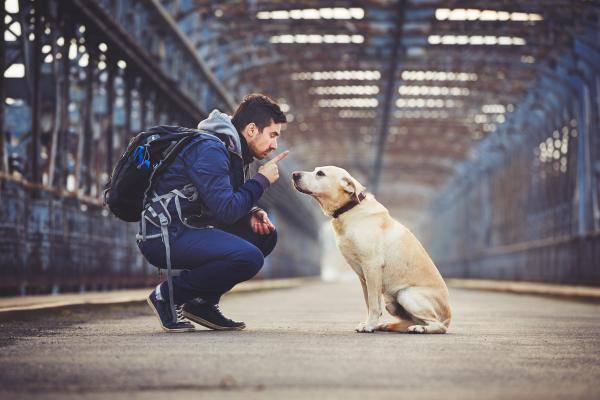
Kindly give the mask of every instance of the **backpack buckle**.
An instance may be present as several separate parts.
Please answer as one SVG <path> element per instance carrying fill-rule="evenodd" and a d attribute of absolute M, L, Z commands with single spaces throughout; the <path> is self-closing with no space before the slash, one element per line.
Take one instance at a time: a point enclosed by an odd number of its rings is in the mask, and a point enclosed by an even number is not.
<path fill-rule="evenodd" d="M 161 213 L 158 215 L 159 221 L 161 226 L 167 226 L 169 223 L 169 219 L 163 214 L 165 213 Z"/>

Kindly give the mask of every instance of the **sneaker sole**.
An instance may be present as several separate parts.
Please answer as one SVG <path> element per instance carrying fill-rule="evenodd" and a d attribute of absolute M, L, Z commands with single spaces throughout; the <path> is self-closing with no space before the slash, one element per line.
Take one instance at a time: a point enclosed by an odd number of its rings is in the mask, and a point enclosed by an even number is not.
<path fill-rule="evenodd" d="M 199 324 L 205 327 L 215 330 L 220 330 L 224 331 L 231 330 L 243 330 L 245 327 L 245 325 L 238 327 L 227 327 L 216 325 L 197 316 L 193 314 L 188 313 L 185 311 L 183 311 L 183 316 L 190 320 Z"/>
<path fill-rule="evenodd" d="M 154 312 L 158 319 L 161 327 L 165 332 L 175 333 L 186 332 L 192 332 L 196 330 L 193 328 L 174 328 L 176 329 L 166 327 L 162 324 L 161 319 L 157 310 L 152 302 L 150 298 L 147 298 L 147 302 L 152 310 Z"/>

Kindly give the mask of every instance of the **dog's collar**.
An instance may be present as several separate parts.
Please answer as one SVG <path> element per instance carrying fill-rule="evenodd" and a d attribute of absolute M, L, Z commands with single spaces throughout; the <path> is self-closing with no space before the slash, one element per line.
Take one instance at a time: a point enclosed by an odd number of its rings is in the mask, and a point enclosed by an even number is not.
<path fill-rule="evenodd" d="M 366 196 L 365 192 L 361 192 L 358 196 L 358 201 L 354 199 L 344 205 L 333 212 L 332 216 L 333 218 L 337 218 L 342 214 L 352 209 L 353 208 L 366 198 Z"/>

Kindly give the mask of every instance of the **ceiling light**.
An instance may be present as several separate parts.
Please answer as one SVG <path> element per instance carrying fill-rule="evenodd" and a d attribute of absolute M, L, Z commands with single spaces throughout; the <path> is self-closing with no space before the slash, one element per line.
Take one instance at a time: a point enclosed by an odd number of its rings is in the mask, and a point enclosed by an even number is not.
<path fill-rule="evenodd" d="M 422 96 L 420 95 L 439 96 L 445 96 L 449 95 L 454 96 L 468 96 L 470 93 L 469 88 L 457 87 L 425 86 L 401 85 L 398 90 L 399 94 L 403 95 Z"/>
<path fill-rule="evenodd" d="M 378 100 L 375 98 L 345 98 L 341 99 L 323 99 L 318 101 L 318 106 L 323 108 L 326 107 L 338 107 L 349 108 L 353 107 L 360 108 L 373 108 L 378 106 Z"/>
<path fill-rule="evenodd" d="M 482 107 L 482 111 L 487 114 L 504 114 L 506 111 L 504 105 L 500 104 L 489 104 L 487 105 L 483 105 Z"/>
<path fill-rule="evenodd" d="M 380 72 L 375 70 L 340 70 L 336 71 L 323 71 L 305 72 L 293 73 L 291 76 L 292 80 L 379 80 L 381 76 Z"/>
<path fill-rule="evenodd" d="M 374 111 L 356 110 L 340 110 L 338 114 L 339 117 L 342 118 L 346 119 L 353 118 L 358 118 L 371 119 L 376 117 L 376 112 Z"/>
<path fill-rule="evenodd" d="M 414 80 L 423 81 L 421 80 L 438 81 L 475 81 L 478 79 L 477 74 L 473 73 L 459 72 L 429 71 L 403 71 L 401 75 L 402 79 L 407 81 Z"/>
<path fill-rule="evenodd" d="M 428 38 L 428 43 L 432 45 L 525 45 L 526 43 L 525 39 L 520 37 L 516 37 L 500 36 L 500 37 L 489 35 L 485 36 L 477 35 L 472 36 L 460 35 L 430 35 Z"/>
<path fill-rule="evenodd" d="M 359 19 L 363 19 L 365 14 L 364 9 L 362 8 L 349 8 L 335 7 L 337 8 L 303 9 L 283 10 L 261 11 L 257 12 L 256 19 L 267 20 L 304 19 L 306 20 L 321 19 L 336 19 L 340 20 Z"/>
<path fill-rule="evenodd" d="M 436 9 L 435 16 L 437 20 L 462 21 L 473 21 L 477 20 L 482 21 L 505 21 L 510 20 L 516 22 L 539 21 L 543 20 L 542 15 L 535 13 L 512 12 L 491 10 L 469 9 L 463 9 L 461 8 L 455 9 L 440 8 Z"/>
<path fill-rule="evenodd" d="M 375 95 L 379 93 L 379 86 L 330 86 L 328 87 L 324 86 L 314 87 L 309 89 L 309 93 L 319 95 Z"/>
<path fill-rule="evenodd" d="M 300 34 L 294 35 L 275 35 L 270 38 L 270 43 L 281 44 L 290 44 L 294 43 L 301 44 L 319 44 L 323 43 L 332 44 L 359 44 L 364 42 L 364 36 L 360 35 L 353 35 L 339 34 L 335 35 L 331 34 L 325 35 L 310 34 L 312 35 Z"/>
<path fill-rule="evenodd" d="M 399 108 L 453 108 L 462 106 L 462 102 L 454 100 L 448 100 L 429 98 L 399 98 L 396 102 L 396 106 Z"/>

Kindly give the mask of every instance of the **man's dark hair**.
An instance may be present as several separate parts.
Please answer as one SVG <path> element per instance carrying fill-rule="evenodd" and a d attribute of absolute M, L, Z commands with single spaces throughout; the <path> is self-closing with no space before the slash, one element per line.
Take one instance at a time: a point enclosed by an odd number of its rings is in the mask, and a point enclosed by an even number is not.
<path fill-rule="evenodd" d="M 249 123 L 255 123 L 260 132 L 272 123 L 287 123 L 286 117 L 279 107 L 279 105 L 266 95 L 254 93 L 245 96 L 243 100 L 238 107 L 232 117 L 232 122 L 236 129 L 240 134 Z"/>

